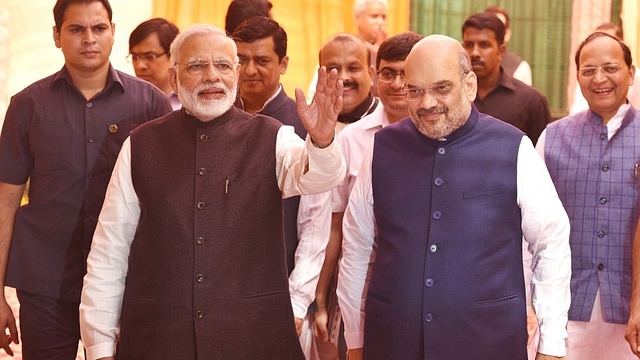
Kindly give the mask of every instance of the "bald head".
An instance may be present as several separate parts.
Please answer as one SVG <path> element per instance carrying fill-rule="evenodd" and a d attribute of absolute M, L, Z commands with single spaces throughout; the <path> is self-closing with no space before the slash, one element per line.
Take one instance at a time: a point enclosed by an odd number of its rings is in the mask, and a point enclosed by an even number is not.
<path fill-rule="evenodd" d="M 352 34 L 341 33 L 331 38 L 321 49 L 319 55 L 319 65 L 324 66 L 329 70 L 336 69 L 338 73 L 338 78 L 342 80 L 344 85 L 342 114 L 347 114 L 355 110 L 360 105 L 369 98 L 374 69 L 371 65 L 371 58 L 364 43 L 358 38 Z"/>
<path fill-rule="evenodd" d="M 471 64 L 468 55 L 460 43 L 453 38 L 441 35 L 431 35 L 416 43 L 405 61 L 406 88 L 408 89 L 409 111 L 412 119 L 418 130 L 426 136 L 435 139 L 444 137 L 464 125 L 471 111 L 471 104 L 475 98 L 477 90 L 477 79 L 471 68 Z"/>
<path fill-rule="evenodd" d="M 446 70 L 458 70 L 460 74 L 472 71 L 470 61 L 466 52 L 459 41 L 450 37 L 438 34 L 425 37 L 413 46 L 411 53 L 406 58 L 406 72 L 408 77 L 410 72 L 424 68 L 428 68 L 435 69 L 439 72 Z"/>
<path fill-rule="evenodd" d="M 332 49 L 335 47 L 346 46 L 351 50 L 347 50 L 360 58 L 361 56 L 363 59 L 367 59 L 367 65 L 370 66 L 370 57 L 367 49 L 365 45 L 362 40 L 354 35 L 346 33 L 340 33 L 330 38 L 321 48 L 319 54 L 319 60 L 320 66 L 324 66 L 322 56 L 324 51 L 330 48 Z"/>

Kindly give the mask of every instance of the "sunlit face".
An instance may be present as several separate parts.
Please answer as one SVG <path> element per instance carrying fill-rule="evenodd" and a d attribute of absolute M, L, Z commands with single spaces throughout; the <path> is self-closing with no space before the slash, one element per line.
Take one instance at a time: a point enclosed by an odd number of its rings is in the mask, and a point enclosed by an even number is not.
<path fill-rule="evenodd" d="M 378 68 L 377 85 L 378 96 L 382 103 L 390 121 L 402 119 L 409 116 L 407 100 L 402 90 L 404 82 L 405 60 L 391 61 L 381 60 Z M 391 81 L 384 78 L 395 75 Z"/>
<path fill-rule="evenodd" d="M 370 2 L 372 3 L 367 3 L 365 9 L 360 13 L 355 15 L 355 24 L 358 30 L 358 33 L 362 40 L 367 42 L 374 43 L 382 36 L 386 33 L 386 28 L 387 6 L 378 2 Z"/>
<path fill-rule="evenodd" d="M 233 104 L 236 94 L 238 74 L 235 51 L 232 40 L 224 36 L 216 34 L 196 34 L 186 39 L 178 51 L 177 58 L 178 64 L 170 70 L 170 79 L 173 90 L 177 93 L 182 106 L 191 114 L 202 121 L 210 121 L 226 112 Z"/>
<path fill-rule="evenodd" d="M 505 45 L 498 45 L 495 34 L 492 30 L 486 29 L 467 28 L 463 35 L 463 46 L 470 58 L 472 63 L 472 67 L 478 78 L 480 80 L 500 72 L 500 65 L 505 48 Z"/>
<path fill-rule="evenodd" d="M 345 41 L 331 41 L 322 48 L 320 55 L 320 66 L 325 66 L 328 72 L 333 69 L 336 69 L 338 73 L 338 78 L 342 80 L 344 85 L 343 98 L 343 106 L 341 114 L 346 114 L 351 112 L 357 108 L 368 96 L 370 92 L 372 83 L 371 81 L 374 70 L 373 66 L 368 66 L 368 53 L 363 43 L 355 38 L 353 39 L 359 42 Z"/>
<path fill-rule="evenodd" d="M 160 40 L 157 33 L 153 33 L 130 49 L 130 54 L 137 55 L 132 57 L 132 63 L 136 76 L 154 84 L 164 92 L 168 94 L 171 90 L 171 86 L 169 80 L 168 70 L 171 66 L 170 57 L 168 53 L 160 44 Z"/>
<path fill-rule="evenodd" d="M 463 74 L 457 59 L 457 49 L 462 50 L 459 45 L 448 53 L 433 52 L 433 45 L 423 43 L 419 50 L 414 49 L 407 59 L 405 68 L 407 89 L 429 89 L 421 97 L 409 102 L 409 112 L 416 127 L 423 135 L 433 139 L 439 139 L 447 136 L 465 124 L 471 111 L 471 103 L 475 98 L 477 86 L 475 73 Z M 441 89 L 448 89 L 444 93 Z M 442 93 L 448 94 L 444 97 Z"/>
<path fill-rule="evenodd" d="M 54 26 L 53 30 L 56 47 L 61 48 L 65 59 L 65 64 L 70 71 L 89 72 L 101 71 L 109 67 L 109 57 L 113 46 L 115 25 L 109 21 L 108 12 L 100 1 L 96 1 L 89 3 L 73 3 L 66 8 L 60 30 Z"/>
<path fill-rule="evenodd" d="M 603 36 L 594 39 L 583 47 L 579 59 L 579 69 L 592 67 L 597 68 L 592 76 L 585 76 L 578 70 L 577 79 L 583 95 L 589 104 L 589 108 L 600 115 L 603 119 L 607 120 L 617 113 L 620 106 L 625 104 L 629 86 L 633 84 L 635 68 L 626 66 L 621 46 L 616 40 Z M 619 69 L 614 72 L 610 71 L 613 67 Z"/>
<path fill-rule="evenodd" d="M 244 42 L 236 42 L 238 50 L 238 54 L 240 67 L 239 82 L 240 94 L 243 100 L 249 99 L 265 101 L 273 95 L 279 87 L 280 75 L 285 74 L 289 58 L 285 56 L 280 62 L 275 51 L 273 37 L 268 37 L 256 40 L 250 43 Z"/>

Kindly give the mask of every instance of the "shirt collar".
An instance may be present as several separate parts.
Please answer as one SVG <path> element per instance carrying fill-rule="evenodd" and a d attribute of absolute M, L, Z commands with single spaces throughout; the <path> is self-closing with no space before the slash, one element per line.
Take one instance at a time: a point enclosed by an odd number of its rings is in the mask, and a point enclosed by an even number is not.
<path fill-rule="evenodd" d="M 374 111 L 377 105 L 379 100 L 376 98 L 369 92 L 369 93 L 366 99 L 351 112 L 346 114 L 340 114 L 338 117 L 338 122 L 349 124 L 357 121 Z"/>
<path fill-rule="evenodd" d="M 620 129 L 623 124 L 625 118 L 631 107 L 631 104 L 626 103 L 621 105 L 615 115 L 608 121 L 606 126 L 608 134 L 608 138 L 611 139 L 614 134 Z"/>
<path fill-rule="evenodd" d="M 506 88 L 512 91 L 515 91 L 514 79 L 508 72 L 504 71 L 504 67 L 500 66 L 500 72 L 501 74 L 500 79 L 498 83 L 498 87 L 501 86 Z"/>
<path fill-rule="evenodd" d="M 255 113 L 262 113 L 268 104 L 272 101 L 279 95 L 283 88 L 281 84 L 279 84 L 277 89 L 273 95 L 267 99 L 261 108 Z M 236 99 L 236 104 L 240 109 L 244 110 L 244 102 L 238 92 L 237 101 Z"/>
<path fill-rule="evenodd" d="M 108 72 L 106 84 L 104 88 L 101 92 L 104 91 L 113 86 L 118 85 L 123 92 L 126 90 L 118 73 L 110 63 Z M 78 88 L 73 82 L 73 80 L 65 64 L 62 69 L 56 74 L 52 82 L 51 86 L 52 88 L 58 84 L 62 81 L 66 81 L 69 85 L 76 89 Z"/>

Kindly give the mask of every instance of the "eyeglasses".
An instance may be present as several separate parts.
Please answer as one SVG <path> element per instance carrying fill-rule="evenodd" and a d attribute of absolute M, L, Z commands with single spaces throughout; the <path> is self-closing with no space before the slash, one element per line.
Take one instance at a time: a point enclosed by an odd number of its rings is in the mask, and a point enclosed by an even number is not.
<path fill-rule="evenodd" d="M 220 74 L 224 75 L 228 75 L 232 74 L 237 63 L 226 60 L 218 60 L 210 62 L 206 61 L 198 60 L 193 60 L 184 64 L 188 73 L 192 75 L 201 75 L 208 69 L 210 65 Z"/>
<path fill-rule="evenodd" d="M 445 83 L 437 85 L 427 89 L 417 88 L 408 88 L 405 82 L 402 91 L 408 101 L 416 101 L 421 100 L 425 93 L 429 93 L 433 98 L 439 99 L 443 99 L 449 96 L 452 91 L 454 87 L 454 83 Z M 467 73 L 462 73 L 461 80 Z"/>
<path fill-rule="evenodd" d="M 129 62 L 138 62 L 139 60 L 143 60 L 147 62 L 151 62 L 155 61 L 156 58 L 166 55 L 168 56 L 169 54 L 168 52 L 157 54 L 150 52 L 148 53 L 141 54 L 129 53 L 125 59 Z"/>
<path fill-rule="evenodd" d="M 377 72 L 378 76 L 378 80 L 384 83 L 393 83 L 398 76 L 404 81 L 404 71 L 400 72 L 396 72 L 389 69 L 384 69 L 382 70 Z"/>
<path fill-rule="evenodd" d="M 602 71 L 604 75 L 605 74 L 609 74 L 611 75 L 617 73 L 622 67 L 617 64 L 608 64 L 603 66 L 595 67 L 584 67 L 577 70 L 579 74 L 584 77 L 590 77 L 595 76 L 598 70 Z"/>

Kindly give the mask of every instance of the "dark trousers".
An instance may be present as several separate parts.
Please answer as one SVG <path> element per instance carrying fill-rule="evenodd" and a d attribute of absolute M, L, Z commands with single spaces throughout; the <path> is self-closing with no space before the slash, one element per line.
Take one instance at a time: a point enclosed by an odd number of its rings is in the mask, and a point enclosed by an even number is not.
<path fill-rule="evenodd" d="M 72 360 L 76 359 L 80 337 L 79 320 L 79 302 L 61 300 L 17 290 L 17 294 L 20 305 L 19 317 L 23 360 Z"/>

